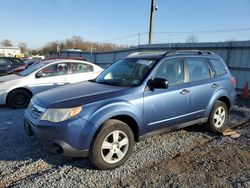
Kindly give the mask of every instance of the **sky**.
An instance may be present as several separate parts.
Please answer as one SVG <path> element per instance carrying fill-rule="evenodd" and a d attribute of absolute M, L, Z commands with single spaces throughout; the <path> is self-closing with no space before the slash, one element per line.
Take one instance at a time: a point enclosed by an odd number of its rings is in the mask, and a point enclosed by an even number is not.
<path fill-rule="evenodd" d="M 86 40 L 96 42 L 135 43 L 138 41 L 142 43 L 146 43 L 149 26 L 150 6 L 151 0 L 68 0 L 0 0 L 0 41 L 7 39 L 11 40 L 15 46 L 20 42 L 26 42 L 29 48 L 39 48 L 51 41 L 64 40 L 75 35 L 80 36 Z M 200 41 L 207 41 L 233 39 L 238 40 L 250 40 L 250 0 L 155 0 L 158 7 L 154 19 L 154 32 L 156 32 L 153 37 L 153 42 L 179 42 L 183 41 L 185 37 L 192 34 L 196 35 Z M 220 31 L 215 33 L 203 33 L 200 31 Z M 223 30 L 233 30 L 235 29 L 242 29 L 244 30 L 226 32 Z M 139 40 L 139 35 L 136 33 L 142 33 Z M 187 33 L 174 33 L 176 32 L 189 32 Z M 170 34 L 159 32 L 171 32 Z"/>

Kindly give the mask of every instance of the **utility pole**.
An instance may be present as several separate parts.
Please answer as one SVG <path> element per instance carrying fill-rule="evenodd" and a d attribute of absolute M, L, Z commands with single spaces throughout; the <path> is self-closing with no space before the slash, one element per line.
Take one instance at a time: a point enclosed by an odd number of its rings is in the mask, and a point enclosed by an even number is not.
<path fill-rule="evenodd" d="M 170 38 L 170 31 L 169 33 L 169 37 L 168 41 L 169 45 L 169 51 L 171 47 Z"/>
<path fill-rule="evenodd" d="M 96 51 L 96 48 L 93 48 L 93 45 L 91 43 L 91 47 L 90 51 L 91 55 L 93 55 L 93 51 Z"/>
<path fill-rule="evenodd" d="M 149 45 L 152 44 L 152 38 L 153 30 L 153 26 L 154 12 L 157 11 L 158 8 L 157 7 L 155 4 L 155 0 L 151 0 L 151 5 L 150 20 L 149 35 L 149 42 L 148 40 Z"/>
<path fill-rule="evenodd" d="M 138 33 L 138 47 L 140 45 L 141 33 Z"/>
<path fill-rule="evenodd" d="M 58 43 L 56 49 L 57 47 L 56 51 L 57 49 L 57 56 L 60 57 L 60 48 Z"/>

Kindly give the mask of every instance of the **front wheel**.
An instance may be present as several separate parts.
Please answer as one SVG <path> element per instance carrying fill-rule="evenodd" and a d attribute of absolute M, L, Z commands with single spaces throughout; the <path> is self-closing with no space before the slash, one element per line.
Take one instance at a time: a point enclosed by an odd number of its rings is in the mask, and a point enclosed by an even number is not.
<path fill-rule="evenodd" d="M 134 140 L 134 136 L 132 131 L 128 125 L 121 121 L 112 119 L 107 121 L 102 125 L 102 126 L 95 139 L 91 149 L 89 157 L 92 162 L 97 168 L 106 170 L 115 168 L 121 165 L 126 162 L 128 158 L 131 154 L 133 150 Z"/>
<path fill-rule="evenodd" d="M 207 128 L 214 132 L 221 132 L 225 129 L 228 117 L 228 112 L 227 105 L 223 102 L 221 101 L 217 101 L 214 106 L 211 113 L 207 124 Z"/>
<path fill-rule="evenodd" d="M 28 91 L 22 89 L 18 89 L 16 90 L 15 90 L 10 93 L 9 94 L 7 98 L 7 104 L 12 108 L 16 109 L 21 108 L 25 108 L 27 107 L 32 96 L 31 95 Z"/>

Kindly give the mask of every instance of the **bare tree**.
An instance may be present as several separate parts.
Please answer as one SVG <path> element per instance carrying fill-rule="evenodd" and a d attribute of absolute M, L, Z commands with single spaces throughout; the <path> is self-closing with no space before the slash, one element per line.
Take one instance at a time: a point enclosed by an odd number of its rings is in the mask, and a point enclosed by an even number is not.
<path fill-rule="evenodd" d="M 190 35 L 186 38 L 185 42 L 186 40 L 186 43 L 195 43 L 199 42 L 199 40 L 197 36 L 195 35 Z"/>
<path fill-rule="evenodd" d="M 22 54 L 23 53 L 27 51 L 27 44 L 24 42 L 20 42 L 18 45 L 18 46 L 21 50 Z"/>
<path fill-rule="evenodd" d="M 1 44 L 2 47 L 12 47 L 13 46 L 10 40 L 6 39 L 2 41 Z"/>
<path fill-rule="evenodd" d="M 117 50 L 123 48 L 123 46 L 116 45 L 107 43 L 96 43 L 88 41 L 86 41 L 80 36 L 74 36 L 69 39 L 67 39 L 63 41 L 55 41 L 47 43 L 44 47 L 39 50 L 42 51 L 44 55 L 51 54 L 55 54 L 58 45 L 61 50 L 66 49 L 79 49 L 85 51 L 91 51 L 91 47 L 93 49 L 95 49 L 95 51 L 106 51 Z"/>
<path fill-rule="evenodd" d="M 45 54 L 45 55 L 49 54 L 53 54 L 57 53 L 57 51 L 58 41 L 53 41 L 55 42 L 50 42 L 45 45 L 40 51 L 44 52 L 41 54 Z"/>

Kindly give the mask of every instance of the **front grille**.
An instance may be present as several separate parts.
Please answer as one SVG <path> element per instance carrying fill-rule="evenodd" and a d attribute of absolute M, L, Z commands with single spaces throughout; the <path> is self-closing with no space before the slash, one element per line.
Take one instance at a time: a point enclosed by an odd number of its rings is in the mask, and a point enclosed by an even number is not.
<path fill-rule="evenodd" d="M 33 118 L 31 119 L 39 119 L 43 112 L 45 112 L 46 109 L 41 107 L 40 107 L 32 102 L 31 102 L 28 107 L 27 110 L 28 114 Z"/>

